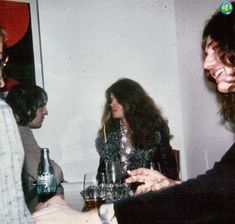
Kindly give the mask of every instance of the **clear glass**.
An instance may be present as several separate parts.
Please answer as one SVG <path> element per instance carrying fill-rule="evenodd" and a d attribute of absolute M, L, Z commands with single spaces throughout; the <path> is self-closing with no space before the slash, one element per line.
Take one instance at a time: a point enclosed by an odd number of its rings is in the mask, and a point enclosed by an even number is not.
<path fill-rule="evenodd" d="M 98 183 L 96 179 L 96 173 L 94 172 L 90 172 L 85 174 L 84 173 L 83 186 L 83 190 L 81 193 L 84 199 L 85 203 L 84 211 L 85 210 L 91 210 L 89 209 L 100 207 L 106 200 L 106 196 L 105 189 L 101 187 L 98 186 Z"/>
<path fill-rule="evenodd" d="M 105 170 L 106 180 L 108 184 L 122 183 L 121 182 L 121 173 L 120 162 L 116 161 L 106 161 L 105 164 Z"/>

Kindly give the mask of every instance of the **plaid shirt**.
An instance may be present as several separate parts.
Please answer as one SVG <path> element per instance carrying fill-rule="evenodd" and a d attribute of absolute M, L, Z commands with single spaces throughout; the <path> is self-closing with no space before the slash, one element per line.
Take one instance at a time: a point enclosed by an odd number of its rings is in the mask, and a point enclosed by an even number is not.
<path fill-rule="evenodd" d="M 0 221 L 1 224 L 16 224 L 14 223 L 25 224 L 32 223 L 31 216 L 29 212 L 25 203 L 22 189 L 21 178 L 21 174 L 24 156 L 24 152 L 21 140 L 19 135 L 18 128 L 11 110 L 1 99 L 0 102 L 0 156 L 1 160 L 0 167 Z"/>

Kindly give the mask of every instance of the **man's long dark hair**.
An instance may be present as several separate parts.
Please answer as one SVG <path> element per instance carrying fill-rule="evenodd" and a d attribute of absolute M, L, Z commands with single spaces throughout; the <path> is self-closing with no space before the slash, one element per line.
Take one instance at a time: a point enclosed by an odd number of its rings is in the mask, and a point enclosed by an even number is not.
<path fill-rule="evenodd" d="M 22 84 L 19 84 L 13 87 L 9 92 L 6 98 L 6 101 L 12 109 L 14 114 L 16 118 L 17 123 L 22 126 L 25 126 L 35 118 L 36 116 L 37 109 L 40 107 L 45 106 L 48 100 L 47 94 L 44 89 L 38 86 L 32 84 L 26 83 Z"/>
<path fill-rule="evenodd" d="M 111 108 L 110 103 L 111 103 L 110 99 L 111 93 L 123 107 L 124 111 L 124 115 L 128 124 L 130 129 L 132 145 L 138 148 L 147 150 L 151 148 L 156 147 L 156 133 L 158 130 L 162 133 L 164 133 L 164 138 L 169 140 L 170 136 L 167 121 L 162 117 L 160 109 L 156 106 L 153 100 L 146 92 L 141 85 L 134 81 L 126 78 L 122 78 L 124 79 L 120 79 L 110 86 L 106 91 L 106 102 L 102 119 L 102 127 L 99 131 L 99 135 L 103 135 L 103 126 L 105 125 L 107 135 L 112 132 L 117 131 L 119 127 L 119 120 L 112 117 Z"/>
<path fill-rule="evenodd" d="M 233 6 L 233 10 L 230 14 L 226 15 L 222 14 L 219 10 L 213 15 L 207 23 L 204 29 L 203 34 L 203 38 L 202 47 L 204 51 L 206 45 L 206 41 L 209 36 L 215 41 L 219 44 L 219 55 L 222 62 L 234 68 L 234 77 L 235 75 L 235 2 L 231 2 L 232 6 Z M 235 123 L 235 93 L 219 93 L 222 103 L 221 113 L 226 120 Z"/>

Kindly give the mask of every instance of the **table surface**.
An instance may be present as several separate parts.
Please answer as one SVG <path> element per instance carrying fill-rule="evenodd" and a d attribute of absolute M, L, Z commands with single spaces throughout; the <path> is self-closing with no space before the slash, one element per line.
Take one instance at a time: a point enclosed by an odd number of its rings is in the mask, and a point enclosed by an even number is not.
<path fill-rule="evenodd" d="M 70 182 L 68 183 L 64 183 L 62 184 L 64 188 L 64 193 L 65 199 L 68 203 L 70 207 L 76 210 L 81 211 L 83 209 L 84 205 L 84 201 L 80 193 L 83 189 L 83 183 L 81 182 Z"/>

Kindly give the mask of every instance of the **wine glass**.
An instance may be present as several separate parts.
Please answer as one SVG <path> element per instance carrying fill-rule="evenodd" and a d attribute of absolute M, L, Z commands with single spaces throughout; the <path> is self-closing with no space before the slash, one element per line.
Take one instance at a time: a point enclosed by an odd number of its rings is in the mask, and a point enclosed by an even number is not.
<path fill-rule="evenodd" d="M 121 181 L 120 162 L 116 161 L 113 161 L 109 160 L 105 162 L 105 168 L 106 180 L 108 184 L 113 184 L 122 182 Z"/>

